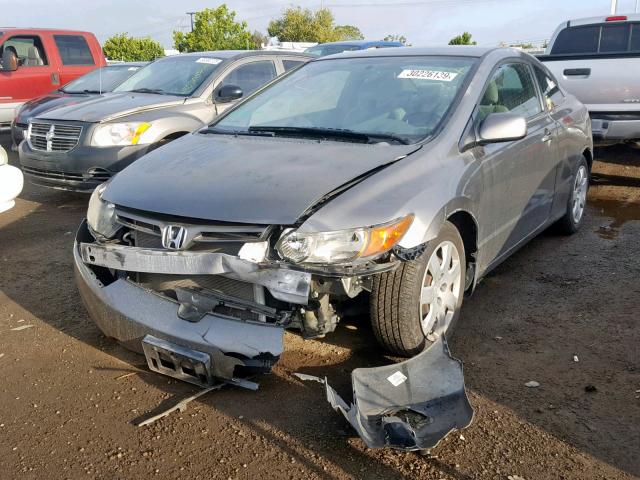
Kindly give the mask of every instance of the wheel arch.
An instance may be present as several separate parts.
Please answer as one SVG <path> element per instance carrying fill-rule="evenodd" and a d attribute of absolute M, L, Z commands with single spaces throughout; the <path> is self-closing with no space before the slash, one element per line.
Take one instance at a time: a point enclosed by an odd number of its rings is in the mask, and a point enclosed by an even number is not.
<path fill-rule="evenodd" d="M 593 154 L 590 148 L 586 147 L 582 153 L 587 162 L 590 173 L 591 172 L 593 163 Z"/>

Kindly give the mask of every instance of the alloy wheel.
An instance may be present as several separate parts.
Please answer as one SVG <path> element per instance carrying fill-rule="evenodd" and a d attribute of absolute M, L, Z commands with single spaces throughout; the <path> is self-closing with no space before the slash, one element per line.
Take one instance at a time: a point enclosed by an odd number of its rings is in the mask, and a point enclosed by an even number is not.
<path fill-rule="evenodd" d="M 430 256 L 424 276 L 422 284 L 420 300 L 420 316 L 422 329 L 425 336 L 441 335 L 446 331 L 456 312 L 463 285 L 461 271 L 460 255 L 456 246 L 453 242 L 446 240 L 439 244 Z"/>
<path fill-rule="evenodd" d="M 581 164 L 576 174 L 573 191 L 572 200 L 572 218 L 575 224 L 579 223 L 583 215 L 586 202 L 588 186 L 588 173 L 586 167 Z"/>

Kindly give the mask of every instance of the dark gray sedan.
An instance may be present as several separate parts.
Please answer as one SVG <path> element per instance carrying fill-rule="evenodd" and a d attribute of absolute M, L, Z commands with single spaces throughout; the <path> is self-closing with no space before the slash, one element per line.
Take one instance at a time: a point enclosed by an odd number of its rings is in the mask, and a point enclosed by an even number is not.
<path fill-rule="evenodd" d="M 281 355 L 284 328 L 299 328 L 306 337 L 324 336 L 362 299 L 368 303 L 373 329 L 381 345 L 394 354 L 413 356 L 450 332 L 458 318 L 465 292 L 471 292 L 484 275 L 552 223 L 567 234 L 575 232 L 582 222 L 592 158 L 591 124 L 585 107 L 560 87 L 548 69 L 531 56 L 515 50 L 453 47 L 438 49 L 391 49 L 350 53 L 311 61 L 237 105 L 210 125 L 140 159 L 94 192 L 74 249 L 79 288 L 90 313 L 104 333 L 146 354 L 151 369 L 205 385 L 214 378 L 233 379 L 242 373 L 267 370 Z"/>

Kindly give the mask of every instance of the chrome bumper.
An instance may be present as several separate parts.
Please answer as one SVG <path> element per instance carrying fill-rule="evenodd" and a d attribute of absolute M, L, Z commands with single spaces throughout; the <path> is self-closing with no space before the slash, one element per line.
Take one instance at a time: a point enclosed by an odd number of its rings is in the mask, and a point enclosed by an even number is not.
<path fill-rule="evenodd" d="M 636 140 L 640 140 L 640 120 L 611 120 L 595 119 L 595 118 L 591 120 L 592 124 L 592 132 L 594 140 L 611 141 Z"/>

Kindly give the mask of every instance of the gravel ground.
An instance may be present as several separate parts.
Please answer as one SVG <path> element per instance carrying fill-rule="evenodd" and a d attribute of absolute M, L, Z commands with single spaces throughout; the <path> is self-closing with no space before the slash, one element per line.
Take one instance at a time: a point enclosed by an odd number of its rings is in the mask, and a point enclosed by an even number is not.
<path fill-rule="evenodd" d="M 466 382 L 475 413 L 474 424 L 464 432 L 451 435 L 428 456 L 387 450 L 368 450 L 344 420 L 324 400 L 321 385 L 297 381 L 290 373 L 298 371 L 327 377 L 342 395 L 350 398 L 350 371 L 357 366 L 377 366 L 389 361 L 375 344 L 366 318 L 350 319 L 324 341 L 304 341 L 294 334 L 286 334 L 286 352 L 272 374 L 261 378 L 259 392 L 228 388 L 202 396 L 187 408 L 146 427 L 135 427 L 135 423 L 198 391 L 195 387 L 147 372 L 143 358 L 104 338 L 85 313 L 74 285 L 71 252 L 73 235 L 86 210 L 87 197 L 27 186 L 14 209 L 0 216 L 0 318 L 0 470 L 2 479 L 79 478 L 116 479 L 150 478 L 399 479 L 625 479 L 640 476 L 640 254 L 640 153 L 621 146 L 598 151 L 588 216 L 581 232 L 570 239 L 546 232 L 509 259 L 479 285 L 474 296 L 466 300 L 457 333 L 450 343 L 453 354 L 464 362 Z M 538 389 L 523 386 L 531 379 L 540 383 Z"/>

